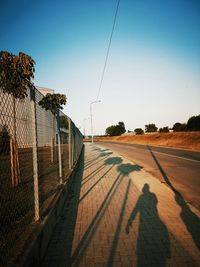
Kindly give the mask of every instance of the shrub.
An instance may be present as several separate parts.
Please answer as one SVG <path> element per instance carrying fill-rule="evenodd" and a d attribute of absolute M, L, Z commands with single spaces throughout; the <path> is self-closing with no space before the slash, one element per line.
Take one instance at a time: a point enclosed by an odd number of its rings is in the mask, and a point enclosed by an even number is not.
<path fill-rule="evenodd" d="M 144 134 L 144 132 L 142 128 L 136 128 L 134 131 L 136 135 L 140 135 Z"/>

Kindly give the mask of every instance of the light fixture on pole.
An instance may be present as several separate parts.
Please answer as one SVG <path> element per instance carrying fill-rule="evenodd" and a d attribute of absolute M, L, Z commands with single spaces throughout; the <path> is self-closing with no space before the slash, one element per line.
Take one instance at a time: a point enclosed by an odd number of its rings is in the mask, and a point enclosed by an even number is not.
<path fill-rule="evenodd" d="M 100 100 L 96 101 L 94 101 L 90 103 L 90 111 L 91 125 L 91 129 L 92 143 L 93 145 L 93 125 L 92 112 L 92 104 L 99 103 L 102 101 Z"/>

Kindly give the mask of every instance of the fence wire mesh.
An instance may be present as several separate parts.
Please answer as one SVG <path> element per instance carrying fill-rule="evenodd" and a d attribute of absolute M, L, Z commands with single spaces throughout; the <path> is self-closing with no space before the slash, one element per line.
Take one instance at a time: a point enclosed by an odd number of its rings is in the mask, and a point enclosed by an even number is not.
<path fill-rule="evenodd" d="M 71 166 L 75 164 L 80 154 L 82 146 L 82 136 L 80 132 L 73 123 L 63 112 L 59 111 L 56 117 L 52 112 L 44 110 L 38 103 L 44 96 L 36 90 L 34 104 L 29 91 L 27 97 L 22 100 L 16 99 L 11 95 L 4 93 L 0 90 L 0 266 L 8 266 L 16 256 L 18 252 L 24 245 L 29 237 L 30 233 L 29 229 L 33 229 L 35 212 L 34 191 L 34 169 L 38 170 L 38 180 L 39 202 L 38 211 L 41 218 L 47 214 L 55 197 L 60 191 L 62 182 L 66 182 L 70 174 L 70 157 L 72 161 Z M 36 140 L 36 148 L 37 154 L 33 154 L 34 148 L 34 140 Z M 34 160 L 34 156 L 38 156 L 35 161 L 37 166 L 33 166 Z M 35 137 L 33 129 L 35 129 L 36 135 Z M 71 131 L 69 125 L 69 124 L 71 124 Z"/>
<path fill-rule="evenodd" d="M 67 180 L 70 169 L 69 168 L 69 120 L 70 120 L 64 113 L 60 111 L 59 115 L 60 133 L 61 139 L 60 137 L 61 145 L 62 165 L 62 175 L 64 183 Z"/>

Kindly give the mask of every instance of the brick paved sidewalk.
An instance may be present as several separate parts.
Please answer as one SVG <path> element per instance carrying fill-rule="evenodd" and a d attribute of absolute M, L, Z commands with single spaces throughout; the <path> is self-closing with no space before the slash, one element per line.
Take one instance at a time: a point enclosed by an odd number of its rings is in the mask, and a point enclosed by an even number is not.
<path fill-rule="evenodd" d="M 168 180 L 165 185 L 144 170 L 141 166 L 135 165 L 108 150 L 96 145 L 86 144 L 83 158 L 70 192 L 48 248 L 45 259 L 41 266 L 83 266 L 87 267 L 94 266 L 124 266 L 128 267 L 135 266 L 181 266 L 200 266 L 200 212 L 190 206 Z"/>

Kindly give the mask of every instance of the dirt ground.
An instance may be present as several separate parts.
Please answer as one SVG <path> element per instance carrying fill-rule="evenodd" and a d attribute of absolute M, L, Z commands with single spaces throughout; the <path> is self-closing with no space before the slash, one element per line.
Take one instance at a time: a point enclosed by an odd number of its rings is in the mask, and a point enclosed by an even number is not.
<path fill-rule="evenodd" d="M 125 135 L 121 136 L 107 137 L 95 138 L 94 140 L 98 141 L 111 142 L 118 142 L 134 144 L 146 144 L 160 146 L 173 147 L 187 149 L 196 150 L 200 150 L 200 131 L 195 131 L 197 132 L 188 132 L 156 133 L 151 133 L 140 135 Z"/>

